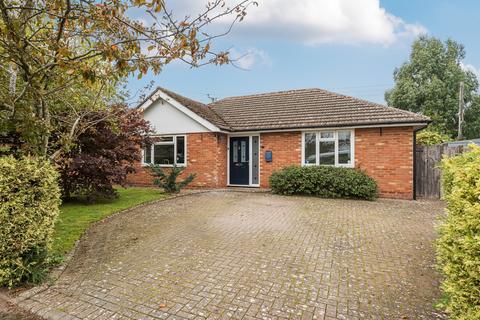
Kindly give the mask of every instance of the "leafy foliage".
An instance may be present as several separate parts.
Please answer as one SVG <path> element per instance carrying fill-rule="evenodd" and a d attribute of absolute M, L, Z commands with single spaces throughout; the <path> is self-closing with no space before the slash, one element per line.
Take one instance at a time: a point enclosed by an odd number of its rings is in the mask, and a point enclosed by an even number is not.
<path fill-rule="evenodd" d="M 25 281 L 38 282 L 45 276 L 49 261 L 49 253 L 55 221 L 59 213 L 60 197 L 60 192 L 57 182 L 58 174 L 49 162 L 30 158 L 16 159 L 11 156 L 0 158 L 0 286 L 6 285 L 11 287 Z"/>
<path fill-rule="evenodd" d="M 440 235 L 436 245 L 438 262 L 445 277 L 441 286 L 447 297 L 445 306 L 452 319 L 480 319 L 480 147 L 472 145 L 470 151 L 465 153 L 442 161 L 442 176 L 444 191 L 444 197 L 447 203 L 447 215 L 439 229 Z"/>
<path fill-rule="evenodd" d="M 76 145 L 67 153 L 62 155 L 57 161 L 58 169 L 60 173 L 63 193 L 66 198 L 76 195 L 84 195 L 92 202 L 101 197 L 114 198 L 116 194 L 113 184 L 124 185 L 127 174 L 135 172 L 134 163 L 142 159 L 138 148 L 153 141 L 148 135 L 153 132 L 148 122 L 143 119 L 141 112 L 135 109 L 130 109 L 124 105 L 116 105 L 107 110 L 102 110 L 89 116 L 88 122 L 94 124 L 85 128 L 78 137 Z"/>
<path fill-rule="evenodd" d="M 166 169 L 159 166 L 160 165 L 151 164 L 149 167 L 153 176 L 155 177 L 154 184 L 164 189 L 165 192 L 170 193 L 178 193 L 181 189 L 185 187 L 193 181 L 197 174 L 189 174 L 183 181 L 177 182 L 178 177 L 180 176 L 185 169 L 185 167 L 179 167 L 175 165 L 171 168 Z"/>
<path fill-rule="evenodd" d="M 468 139 L 480 138 L 480 96 L 476 95 L 471 103 L 465 111 L 464 120 L 466 125 L 464 127 L 464 136 Z"/>
<path fill-rule="evenodd" d="M 12 146 L 10 154 L 19 155 L 46 155 L 54 159 L 62 152 L 68 151 L 74 142 L 77 136 L 82 130 L 81 124 L 85 125 L 89 115 L 103 109 L 109 105 L 121 102 L 125 99 L 125 93 L 116 87 L 122 84 L 122 81 L 104 81 L 94 84 L 78 83 L 54 92 L 43 98 L 49 109 L 49 115 L 48 126 L 36 113 L 37 102 L 30 96 L 23 97 L 21 102 L 16 103 L 15 111 L 11 113 L 1 107 L 0 102 L 0 142 Z M 10 95 L 8 85 L 9 74 L 0 67 L 0 100 Z M 50 79 L 51 83 L 57 84 L 68 81 L 69 75 L 59 75 Z M 18 88 L 24 86 L 24 79 L 16 79 Z M 45 145 L 44 135 L 48 133 L 49 137 L 47 145 Z"/>
<path fill-rule="evenodd" d="M 365 173 L 355 169 L 326 166 L 290 166 L 281 170 L 273 172 L 270 178 L 270 184 L 273 192 L 279 194 L 290 195 L 297 194 L 312 195 L 321 197 L 338 198 L 354 198 L 372 200 L 378 197 L 378 190 L 376 182 Z"/>
<path fill-rule="evenodd" d="M 448 136 L 444 134 L 437 132 L 429 130 L 425 130 L 418 132 L 416 140 L 417 144 L 426 146 L 440 144 L 451 141 L 452 139 Z"/>
<path fill-rule="evenodd" d="M 465 51 L 464 46 L 450 39 L 443 43 L 438 39 L 422 36 L 413 43 L 410 60 L 394 71 L 395 87 L 385 93 L 385 99 L 389 105 L 406 110 L 421 113 L 432 118 L 434 130 L 443 133 L 453 138 L 457 135 L 458 121 L 458 104 L 459 84 L 463 81 L 465 85 L 465 100 L 466 104 L 464 133 L 467 138 L 474 138 L 480 136 L 479 124 L 480 108 L 476 93 L 478 86 L 478 80 L 473 72 L 462 69 L 462 61 L 465 57 Z"/>
<path fill-rule="evenodd" d="M 195 67 L 210 63 L 220 65 L 230 62 L 227 51 L 213 51 L 212 40 L 230 31 L 208 34 L 205 29 L 210 23 L 221 18 L 234 24 L 245 18 L 247 6 L 256 5 L 256 1 L 242 0 L 235 4 L 227 5 L 225 0 L 208 0 L 198 14 L 187 14 L 175 15 L 164 0 L 89 1 L 69 0 L 32 0 L 26 1 L 6 0 L 0 2 L 0 89 L 0 135 L 7 135 L 13 132 L 20 132 L 31 153 L 49 155 L 51 133 L 56 131 L 55 122 L 57 115 L 68 110 L 68 121 L 74 133 L 76 120 L 83 117 L 83 104 L 76 105 L 74 101 L 70 102 L 65 97 L 71 98 L 69 88 L 80 93 L 91 90 L 89 109 L 96 105 L 109 88 L 115 88 L 119 81 L 135 74 L 140 78 L 150 71 L 158 75 L 164 66 L 175 60 L 180 60 Z M 76 134 L 66 134 L 68 145 Z M 3 125 L 4 120 L 15 128 Z M 51 152 L 50 156 L 56 157 L 59 153 Z"/>

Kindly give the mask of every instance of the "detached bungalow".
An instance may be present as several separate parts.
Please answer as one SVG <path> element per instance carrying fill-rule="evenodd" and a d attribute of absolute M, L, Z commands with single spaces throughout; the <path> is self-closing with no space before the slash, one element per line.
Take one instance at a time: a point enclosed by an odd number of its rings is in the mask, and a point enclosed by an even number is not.
<path fill-rule="evenodd" d="M 144 165 L 153 163 L 168 167 L 175 165 L 186 167 L 185 174 L 197 173 L 192 187 L 221 188 L 229 186 L 259 187 L 268 188 L 270 175 L 274 171 L 290 165 L 324 165 L 350 167 L 363 169 L 378 182 L 381 197 L 413 199 L 413 154 L 415 130 L 426 126 L 431 121 L 427 117 L 413 113 L 318 89 L 304 89 L 226 98 L 209 104 L 201 103 L 162 88 L 157 88 L 139 107 L 161 137 L 159 142 L 143 150 L 142 163 L 138 163 L 138 172 L 128 177 L 130 184 L 143 185 L 152 184 L 152 179 Z"/>

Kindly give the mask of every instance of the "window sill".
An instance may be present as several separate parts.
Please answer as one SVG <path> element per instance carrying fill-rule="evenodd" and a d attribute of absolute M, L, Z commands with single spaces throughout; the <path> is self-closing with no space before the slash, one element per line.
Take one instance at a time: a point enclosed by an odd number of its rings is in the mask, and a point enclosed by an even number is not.
<path fill-rule="evenodd" d="M 352 164 L 342 164 L 334 165 L 316 164 L 302 164 L 302 166 L 318 166 L 335 167 L 350 168 L 354 168 L 356 167 Z"/>
<path fill-rule="evenodd" d="M 156 166 L 168 168 L 172 168 L 175 166 L 173 165 L 158 165 Z M 142 163 L 141 166 L 143 167 L 147 167 L 151 165 L 148 163 Z M 177 164 L 176 167 L 187 167 L 187 165 L 185 164 Z"/>

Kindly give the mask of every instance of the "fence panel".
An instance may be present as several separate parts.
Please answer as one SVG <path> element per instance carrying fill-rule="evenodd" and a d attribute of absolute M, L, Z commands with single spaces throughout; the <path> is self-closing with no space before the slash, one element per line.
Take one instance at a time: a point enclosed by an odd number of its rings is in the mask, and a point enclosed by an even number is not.
<path fill-rule="evenodd" d="M 416 146 L 416 161 L 415 165 L 416 175 L 415 183 L 416 189 L 416 196 L 426 198 L 441 198 L 441 171 L 439 168 L 439 164 L 443 157 L 449 157 L 464 152 L 464 146 L 449 146 L 446 144 L 438 144 L 440 145 L 426 146 Z"/>

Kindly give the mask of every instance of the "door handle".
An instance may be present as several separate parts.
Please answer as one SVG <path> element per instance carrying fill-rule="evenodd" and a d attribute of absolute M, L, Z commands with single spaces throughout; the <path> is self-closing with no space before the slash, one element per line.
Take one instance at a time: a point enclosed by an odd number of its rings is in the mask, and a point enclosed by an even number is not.
<path fill-rule="evenodd" d="M 244 167 L 247 163 L 238 162 L 234 164 L 236 167 Z"/>

